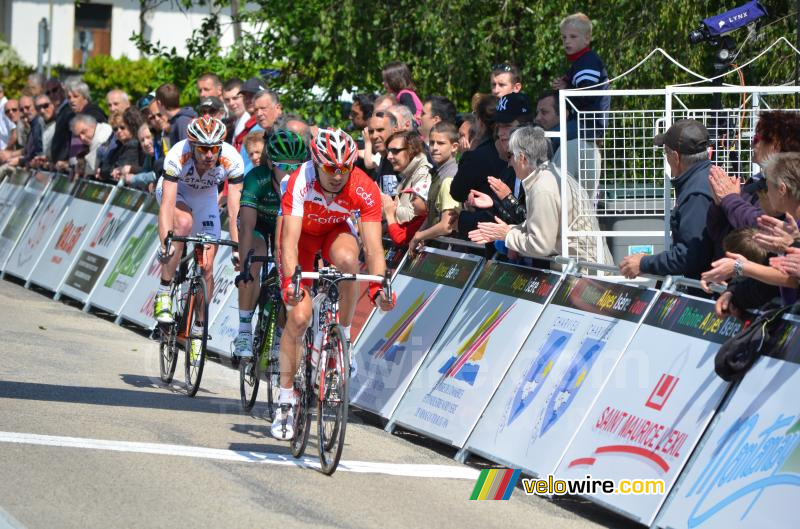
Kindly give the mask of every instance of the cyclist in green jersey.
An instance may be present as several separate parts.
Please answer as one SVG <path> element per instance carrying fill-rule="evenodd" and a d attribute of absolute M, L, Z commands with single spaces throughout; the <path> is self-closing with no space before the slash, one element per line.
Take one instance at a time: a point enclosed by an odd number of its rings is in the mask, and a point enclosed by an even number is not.
<path fill-rule="evenodd" d="M 260 165 L 249 171 L 245 177 L 241 198 L 238 222 L 239 226 L 239 253 L 243 260 L 252 248 L 255 256 L 267 256 L 267 241 L 270 241 L 272 255 L 276 255 L 275 250 L 276 233 L 280 222 L 280 201 L 286 184 L 280 184 L 308 158 L 308 149 L 301 136 L 295 132 L 284 129 L 277 129 L 265 136 L 265 154 Z M 252 318 L 260 290 L 259 278 L 261 262 L 253 263 L 249 271 L 242 270 L 237 280 L 238 286 L 239 316 L 239 333 L 234 342 L 234 354 L 241 358 L 252 356 Z"/>

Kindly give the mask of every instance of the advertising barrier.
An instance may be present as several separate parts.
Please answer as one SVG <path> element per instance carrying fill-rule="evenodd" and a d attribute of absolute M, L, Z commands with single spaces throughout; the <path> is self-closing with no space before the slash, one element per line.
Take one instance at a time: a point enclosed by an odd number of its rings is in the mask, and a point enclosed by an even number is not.
<path fill-rule="evenodd" d="M 238 334 L 239 323 L 238 290 L 235 285 L 235 278 L 237 274 L 231 261 L 232 249 L 227 246 L 221 246 L 218 250 L 214 266 L 214 288 L 209 309 L 210 322 L 208 348 L 217 353 L 228 357 L 232 355 L 231 343 Z M 222 239 L 230 239 L 230 233 L 222 231 Z M 253 327 L 255 329 L 256 318 L 254 314 Z"/>
<path fill-rule="evenodd" d="M 34 269 L 52 239 L 56 237 L 55 228 L 65 214 L 73 199 L 72 192 L 76 184 L 70 182 L 65 175 L 57 175 L 54 180 L 49 190 L 45 194 L 39 207 L 14 248 L 5 264 L 4 272 L 28 281 Z"/>
<path fill-rule="evenodd" d="M 625 514 L 645 524 L 651 523 L 723 398 L 729 385 L 714 373 L 714 356 L 720 345 L 741 329 L 741 323 L 732 318 L 720 319 L 714 314 L 714 302 L 677 294 L 662 292 L 589 412 L 587 419 L 577 433 L 556 473 L 558 479 L 583 478 L 588 474 L 594 479 L 641 479 L 664 480 L 664 493 L 646 495 L 598 494 L 589 498 Z"/>
<path fill-rule="evenodd" d="M 465 449 L 541 476 L 553 473 L 571 439 L 629 342 L 656 294 L 654 290 L 611 283 L 589 278 L 569 275 L 565 278 L 525 342 L 466 445 Z"/>
<path fill-rule="evenodd" d="M 108 185 L 89 181 L 80 181 L 74 198 L 61 221 L 54 232 L 55 237 L 50 241 L 30 277 L 31 282 L 56 293 L 72 264 L 77 258 L 79 252 L 91 231 L 97 222 L 114 188 Z"/>
<path fill-rule="evenodd" d="M 393 288 L 397 296 L 397 305 L 392 311 L 385 313 L 376 312 L 367 322 L 359 337 L 352 354 L 359 368 L 350 383 L 350 398 L 353 405 L 388 418 L 392 413 L 418 368 L 448 320 L 483 259 L 469 254 L 426 248 L 416 258 L 405 260 L 394 279 Z"/>
<path fill-rule="evenodd" d="M 158 204 L 154 196 L 148 196 L 144 202 L 140 215 L 134 219 L 129 233 L 121 242 L 118 252 L 111 260 L 110 266 L 106 266 L 89 300 L 89 304 L 114 314 L 119 314 L 125 301 L 132 291 L 134 286 L 147 271 L 146 261 L 155 254 L 158 243 Z"/>
<path fill-rule="evenodd" d="M 52 180 L 48 173 L 36 172 L 29 178 L 22 192 L 19 196 L 12 212 L 0 231 L 0 265 L 4 266 L 12 250 L 20 238 L 25 228 L 31 219 L 44 194 L 50 185 Z"/>
<path fill-rule="evenodd" d="M 684 473 L 656 525 L 667 528 L 750 528 L 754 527 L 793 528 L 798 526 L 795 508 L 800 500 L 800 372 L 800 323 L 796 316 L 785 318 L 773 335 L 779 337 L 777 346 L 758 360 L 735 389 L 711 426 Z"/>
<path fill-rule="evenodd" d="M 124 241 L 134 220 L 138 215 L 146 195 L 139 191 L 128 188 L 120 188 L 114 195 L 108 208 L 103 213 L 99 221 L 91 231 L 84 247 L 67 276 L 59 292 L 79 301 L 86 302 L 97 285 L 98 280 L 117 251 Z"/>
<path fill-rule="evenodd" d="M 442 332 L 400 403 L 392 420 L 401 425 L 459 447 L 463 445 L 517 353 L 536 323 L 548 298 L 555 291 L 560 279 L 560 274 L 493 262 L 487 264 Z"/>

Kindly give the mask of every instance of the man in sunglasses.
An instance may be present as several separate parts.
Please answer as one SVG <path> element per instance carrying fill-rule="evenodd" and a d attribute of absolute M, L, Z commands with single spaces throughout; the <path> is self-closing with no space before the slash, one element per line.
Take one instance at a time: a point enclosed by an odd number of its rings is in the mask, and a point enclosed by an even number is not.
<path fill-rule="evenodd" d="M 291 276 L 298 265 L 305 271 L 312 271 L 317 252 L 321 251 L 323 258 L 344 273 L 357 273 L 359 269 L 359 245 L 350 220 L 354 212 L 359 212 L 361 221 L 361 238 L 369 274 L 383 275 L 386 269 L 381 234 L 382 203 L 377 184 L 354 165 L 357 154 L 356 142 L 342 130 L 320 129 L 311 144 L 312 160 L 303 164 L 290 176 L 281 202 L 282 220 L 279 250 L 282 294 L 288 310 L 287 322 L 280 343 L 281 354 L 280 409 L 272 424 L 272 435 L 278 440 L 291 440 L 294 436 L 293 413 L 294 400 L 293 381 L 302 351 L 302 338 L 312 318 L 312 303 L 308 289 L 310 282 L 304 281 L 300 292 L 295 292 Z M 344 335 L 348 340 L 358 292 L 356 282 L 340 283 L 340 322 Z M 369 283 L 369 298 L 384 311 L 394 308 L 394 299 L 386 299 L 380 283 Z"/>
<path fill-rule="evenodd" d="M 187 138 L 178 142 L 170 149 L 165 158 L 163 174 L 157 185 L 156 196 L 159 202 L 159 236 L 162 243 L 158 253 L 159 260 L 163 263 L 160 286 L 156 295 L 154 314 L 157 321 L 163 323 L 171 323 L 172 319 L 169 287 L 182 254 L 182 244 L 174 243 L 171 247 L 171 253 L 167 254 L 165 239 L 171 230 L 177 237 L 201 233 L 218 238 L 221 234 L 220 216 L 217 201 L 219 184 L 227 180 L 229 184 L 227 205 L 230 219 L 237 218 L 243 178 L 243 163 L 241 157 L 231 145 L 223 142 L 226 132 L 224 124 L 216 118 L 202 117 L 190 120 L 187 130 Z M 204 274 L 208 287 L 208 295 L 213 296 L 213 264 L 217 247 L 212 245 L 207 247 Z M 238 230 L 235 222 L 230 222 L 231 239 L 238 242 Z M 193 340 L 192 349 L 201 345 Z"/>
<path fill-rule="evenodd" d="M 4 150 L 10 144 L 15 140 L 16 119 L 9 117 L 9 112 L 6 111 L 6 107 L 10 101 L 5 96 L 3 87 L 1 84 L 0 87 L 0 150 Z"/>
<path fill-rule="evenodd" d="M 284 128 L 279 128 L 266 135 L 264 153 L 261 163 L 246 174 L 240 203 L 239 218 L 239 252 L 245 257 L 251 248 L 256 256 L 266 256 L 269 243 L 272 256 L 276 254 L 276 235 L 280 225 L 280 211 L 282 190 L 281 181 L 285 187 L 289 175 L 308 159 L 308 150 L 305 142 L 300 134 Z M 260 277 L 261 263 L 253 263 L 249 271 L 242 269 L 236 280 L 239 304 L 239 333 L 234 342 L 234 354 L 239 357 L 252 357 L 252 318 L 260 290 L 258 281 L 252 279 Z"/>
<path fill-rule="evenodd" d="M 43 121 L 41 139 L 41 152 L 33 157 L 29 162 L 29 166 L 38 168 L 47 166 L 56 124 L 56 109 L 50 99 L 47 95 L 42 94 L 35 98 L 35 109 L 40 117 Z"/>

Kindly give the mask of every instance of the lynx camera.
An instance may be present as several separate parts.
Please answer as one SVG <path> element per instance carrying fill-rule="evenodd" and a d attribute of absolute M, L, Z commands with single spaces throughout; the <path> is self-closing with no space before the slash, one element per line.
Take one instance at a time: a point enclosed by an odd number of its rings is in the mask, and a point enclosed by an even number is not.
<path fill-rule="evenodd" d="M 766 9 L 757 1 L 752 1 L 741 6 L 717 15 L 704 19 L 699 27 L 689 33 L 689 42 L 694 45 L 705 41 L 716 45 L 722 36 L 737 29 L 748 26 L 757 20 L 767 15 Z"/>

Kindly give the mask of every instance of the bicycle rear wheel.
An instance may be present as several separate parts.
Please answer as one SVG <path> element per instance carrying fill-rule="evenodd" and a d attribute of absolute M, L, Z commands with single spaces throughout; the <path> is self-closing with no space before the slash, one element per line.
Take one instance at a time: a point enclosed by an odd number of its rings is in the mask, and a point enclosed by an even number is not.
<path fill-rule="evenodd" d="M 278 407 L 278 403 L 280 390 L 280 365 L 279 361 L 280 353 L 279 345 L 280 339 L 278 332 L 277 317 L 278 306 L 274 302 L 269 313 L 268 324 L 265 332 L 268 339 L 262 352 L 261 365 L 264 366 L 263 372 L 266 379 L 267 387 L 268 412 L 270 420 L 273 420 Z"/>
<path fill-rule="evenodd" d="M 169 384 L 173 378 L 177 363 L 178 353 L 178 341 L 177 336 L 181 317 L 183 313 L 183 303 L 180 294 L 180 284 L 173 282 L 170 293 L 172 301 L 173 322 L 169 324 L 159 324 L 160 343 L 159 348 L 159 358 L 160 378 L 165 384 Z"/>
<path fill-rule="evenodd" d="M 304 349 L 297 375 L 294 382 L 296 401 L 294 412 L 295 435 L 291 443 L 292 454 L 296 458 L 300 458 L 304 453 L 308 441 L 310 430 L 310 406 L 313 395 L 313 389 L 311 377 L 311 367 L 309 359 L 313 345 L 313 332 L 307 328 L 304 338 Z"/>
<path fill-rule="evenodd" d="M 344 446 L 349 404 L 349 355 L 348 346 L 339 325 L 332 325 L 329 329 L 326 343 L 320 358 L 320 369 L 324 369 L 317 406 L 318 443 L 321 469 L 323 473 L 330 475 L 335 471 L 339 463 Z"/>
<path fill-rule="evenodd" d="M 205 279 L 201 277 L 192 280 L 189 290 L 189 296 L 186 302 L 186 316 L 184 329 L 186 333 L 185 344 L 185 379 L 188 397 L 194 397 L 199 389 L 204 367 L 208 335 L 208 307 L 209 303 L 208 292 Z M 192 343 L 194 339 L 198 348 L 196 355 L 192 354 Z M 202 296 L 202 303 L 199 302 L 198 296 Z M 192 329 L 197 329 L 193 334 Z"/>
<path fill-rule="evenodd" d="M 253 341 L 253 345 L 252 356 L 245 359 L 240 360 L 239 369 L 240 392 L 241 402 L 244 411 L 250 411 L 255 403 L 262 373 L 262 356 L 265 352 L 269 344 L 265 344 L 265 340 L 268 330 L 268 322 L 259 317 L 257 326 Z M 265 312 L 261 309 L 259 313 L 261 315 Z"/>

